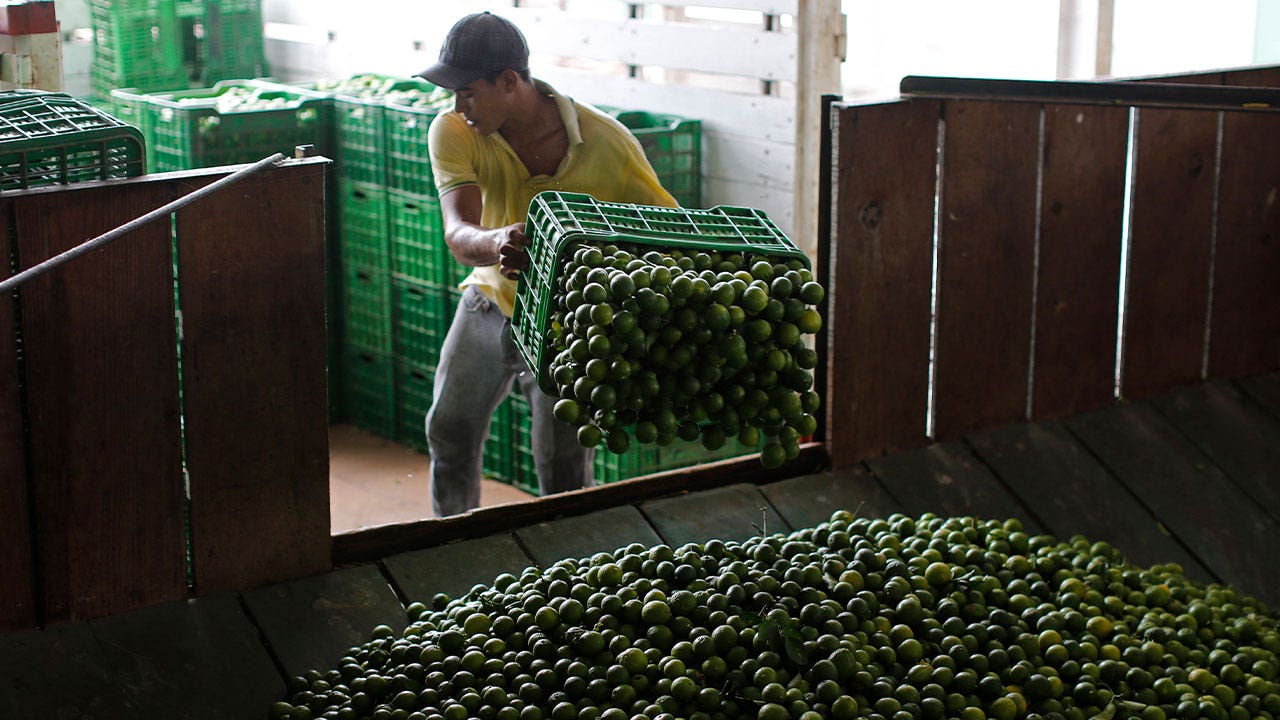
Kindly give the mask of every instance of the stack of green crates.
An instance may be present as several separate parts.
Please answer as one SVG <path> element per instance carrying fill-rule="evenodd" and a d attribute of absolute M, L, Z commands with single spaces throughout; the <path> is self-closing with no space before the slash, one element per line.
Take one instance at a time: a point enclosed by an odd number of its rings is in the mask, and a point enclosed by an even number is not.
<path fill-rule="evenodd" d="M 599 108 L 613 116 L 629 129 L 639 142 L 662 184 L 683 208 L 702 208 L 701 187 L 701 121 L 672 115 L 602 106 Z"/>
<path fill-rule="evenodd" d="M 91 87 L 97 97 L 106 98 L 114 88 L 132 88 L 142 91 L 165 91 L 210 86 L 221 80 L 266 76 L 261 0 L 89 0 L 91 27 L 94 33 L 94 54 L 91 66 Z"/>
<path fill-rule="evenodd" d="M 137 129 L 86 103 L 62 93 L 26 90 L 0 92 L 0 191 L 142 175 L 144 171 L 145 140 Z"/>

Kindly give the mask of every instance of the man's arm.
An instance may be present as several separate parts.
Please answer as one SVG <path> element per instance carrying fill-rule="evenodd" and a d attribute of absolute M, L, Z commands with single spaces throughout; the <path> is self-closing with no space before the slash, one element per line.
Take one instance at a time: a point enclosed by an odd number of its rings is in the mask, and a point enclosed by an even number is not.
<path fill-rule="evenodd" d="M 528 242 L 524 234 L 524 224 L 516 224 L 500 228 L 485 228 L 480 225 L 483 203 L 480 189 L 474 185 L 466 185 L 450 190 L 440 197 L 445 240 L 455 258 L 464 265 L 473 266 L 501 265 L 500 271 L 506 278 L 515 279 L 521 270 L 528 268 L 529 260 L 526 249 Z"/>

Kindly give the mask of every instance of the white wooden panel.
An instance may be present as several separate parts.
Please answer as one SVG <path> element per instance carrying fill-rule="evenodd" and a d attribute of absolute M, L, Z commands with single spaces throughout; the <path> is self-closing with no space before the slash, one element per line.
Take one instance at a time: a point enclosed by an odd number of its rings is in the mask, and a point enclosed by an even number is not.
<path fill-rule="evenodd" d="M 778 142 L 795 143 L 794 100 L 760 95 L 748 95 L 676 85 L 663 85 L 627 78 L 605 76 L 556 68 L 533 68 L 535 76 L 545 80 L 561 92 L 589 103 L 672 114 L 702 120 L 705 130 L 725 130 L 747 137 Z"/>
<path fill-rule="evenodd" d="M 579 18 L 562 12 L 512 8 L 503 13 L 521 28 L 533 50 L 539 53 L 722 74 L 746 76 L 779 81 L 795 81 L 797 73 L 796 36 L 788 34 L 752 29 L 685 23 L 660 23 L 637 20 L 612 21 Z"/>
<path fill-rule="evenodd" d="M 664 0 L 661 5 L 673 7 L 700 7 L 758 11 L 765 14 L 778 15 L 782 14 L 795 15 L 798 11 L 799 0 Z"/>
<path fill-rule="evenodd" d="M 729 134 L 704 132 L 702 143 L 703 153 L 703 173 L 705 177 L 715 177 L 742 181 L 769 187 L 775 191 L 789 194 L 793 191 L 794 177 L 794 146 L 766 142 Z"/>

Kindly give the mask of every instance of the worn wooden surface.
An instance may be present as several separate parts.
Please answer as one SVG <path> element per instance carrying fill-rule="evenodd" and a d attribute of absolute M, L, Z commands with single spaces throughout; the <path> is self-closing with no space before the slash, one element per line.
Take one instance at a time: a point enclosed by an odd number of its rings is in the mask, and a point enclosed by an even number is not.
<path fill-rule="evenodd" d="M 1197 381 L 1201 375 L 1207 313 L 1218 113 L 1144 109 L 1138 113 L 1137 148 L 1132 196 L 1129 262 L 1121 392 L 1128 399 L 1142 398 Z"/>
<path fill-rule="evenodd" d="M 1026 506 L 1033 509 L 1046 531 L 1065 538 L 1078 533 L 1091 538 L 1105 538 L 1132 562 L 1147 565 L 1159 562 L 1180 562 L 1191 577 L 1205 582 L 1213 578 L 1160 524 L 1159 518 L 1136 496 L 1115 480 L 1090 452 L 1061 423 L 1035 423 L 1015 425 L 971 436 L 968 441 L 982 461 L 1004 480 L 1007 488 Z"/>
<path fill-rule="evenodd" d="M 407 624 L 403 606 L 376 565 L 363 565 L 247 591 L 242 594 L 247 609 L 286 676 L 295 677 L 309 669 L 334 668 L 349 648 L 370 641 L 374 627 L 383 623 L 399 633 Z"/>
<path fill-rule="evenodd" d="M 1235 384 L 1254 401 L 1268 411 L 1272 416 L 1280 418 L 1280 374 L 1272 372 L 1241 379 Z"/>
<path fill-rule="evenodd" d="M 1032 419 L 1054 418 L 1106 406 L 1114 397 L 1117 312 L 1128 122 L 1128 109 L 1061 105 L 1046 106 L 1035 323 L 1035 339 L 1031 415 Z"/>
<path fill-rule="evenodd" d="M 1210 324 L 1208 375 L 1212 377 L 1240 377 L 1275 369 L 1280 361 L 1280 209 L 1277 205 L 1277 189 L 1280 185 L 1280 116 L 1227 113 L 1223 117 L 1221 172 L 1213 269 L 1214 277 Z"/>
<path fill-rule="evenodd" d="M 186 452 L 191 484 L 191 527 L 196 592 L 203 594 L 310 575 L 330 568 L 327 401 L 323 209 L 324 165 L 320 162 L 268 170 L 177 214 L 180 302 L 183 312 L 183 369 Z M 275 232 L 249 231 L 255 228 L 277 228 Z"/>
<path fill-rule="evenodd" d="M 247 619 L 236 596 L 230 592 L 194 600 L 163 604 L 130 613 L 94 620 L 89 623 L 100 645 L 102 656 L 112 674 L 113 682 L 136 717 L 184 718 L 194 720 L 260 720 L 265 707 L 282 695 L 286 686 L 259 638 L 257 628 Z"/>
<path fill-rule="evenodd" d="M 832 467 L 844 467 L 862 459 L 925 444 L 928 400 L 930 293 L 932 279 L 933 223 L 940 105 L 935 100 L 840 109 L 835 147 L 838 154 L 837 189 L 840 199 L 835 210 L 829 327 L 830 336 L 840 338 L 840 348 L 829 359 L 826 413 Z"/>
<path fill-rule="evenodd" d="M 463 594 L 476 584 L 489 582 L 502 572 L 517 572 L 531 564 L 531 560 L 508 532 L 392 556 L 385 559 L 384 565 L 407 601 L 419 601 L 429 604 L 436 593 L 441 593 L 454 597 Z"/>
<path fill-rule="evenodd" d="M 1040 109 L 1037 105 L 952 100 L 943 107 L 946 125 L 941 190 L 934 413 L 937 439 L 955 439 L 967 430 L 1025 419 L 1030 355 Z"/>
<path fill-rule="evenodd" d="M 1280 523 L 1258 506 L 1223 471 L 1178 432 L 1152 405 L 1139 403 L 1111 408 L 1068 419 L 1068 427 L 1094 452 L 1112 475 L 1146 504 L 1167 528 L 1221 580 L 1243 587 L 1272 601 L 1280 597 L 1280 576 L 1276 575 L 1273 554 L 1269 552 L 1280 532 Z"/>
<path fill-rule="evenodd" d="M 0 296 L 0 632 L 30 627 L 36 625 L 36 614 L 29 498 L 23 434 L 23 423 L 15 335 L 15 310 L 12 295 L 4 294 Z M 10 215 L 8 203 L 0 203 L 0 259 L 6 260 L 11 253 L 8 232 Z M 8 269 L 3 268 L 0 275 L 8 276 Z"/>
<path fill-rule="evenodd" d="M 186 596 L 186 583 L 177 365 L 169 223 L 155 222 L 20 287 L 31 453 L 30 460 L 45 618 L 50 622 L 97 617 Z M 156 184 L 128 184 L 115 189 L 110 203 L 86 200 L 92 189 L 21 196 L 12 203 L 23 270 L 168 202 L 166 189 Z"/>
<path fill-rule="evenodd" d="M 681 544 L 711 538 L 744 539 L 762 528 L 774 533 L 815 525 L 842 508 L 864 517 L 885 517 L 897 511 L 1021 518 L 1029 531 L 1110 541 L 1138 565 L 1177 561 L 1194 580 L 1223 580 L 1273 603 L 1280 599 L 1269 552 L 1279 524 L 1265 509 L 1266 501 L 1246 490 L 1249 474 L 1271 469 L 1280 417 L 1256 401 L 1256 397 L 1280 397 L 1280 374 L 1184 390 L 1143 402 L 1069 417 L 1066 421 L 1018 424 L 836 470 L 756 484 L 746 483 L 692 492 L 545 521 L 470 540 L 388 556 L 379 561 L 233 595 L 221 595 L 48 630 L 0 635 L 0 717 L 31 717 L 56 707 L 72 716 L 145 717 L 168 700 L 170 717 L 258 717 L 246 709 L 282 695 L 285 679 L 310 669 L 329 670 L 350 647 L 369 641 L 376 624 L 405 627 L 404 603 L 440 592 L 456 596 L 501 574 L 613 549 L 628 542 Z M 193 677 L 223 678 L 236 684 L 237 694 L 184 689 Z"/>
<path fill-rule="evenodd" d="M 600 551 L 612 551 L 636 541 L 649 547 L 662 541 L 635 506 L 626 505 L 589 514 L 534 524 L 516 531 L 516 535 L 534 562 L 545 567 L 561 559 L 586 557 Z"/>

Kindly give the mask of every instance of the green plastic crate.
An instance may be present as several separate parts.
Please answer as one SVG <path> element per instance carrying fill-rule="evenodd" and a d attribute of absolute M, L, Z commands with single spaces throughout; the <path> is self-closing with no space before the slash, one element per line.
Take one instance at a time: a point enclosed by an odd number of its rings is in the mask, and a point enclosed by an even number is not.
<path fill-rule="evenodd" d="M 759 448 L 747 447 L 735 437 L 727 439 L 723 446 L 714 451 L 708 450 L 698 440 L 690 441 L 677 440 L 669 445 L 657 448 L 658 452 L 657 470 L 668 470 L 691 466 L 759 452 Z"/>
<path fill-rule="evenodd" d="M 509 484 L 533 495 L 540 495 L 540 489 L 533 452 L 533 444 L 531 434 L 532 420 L 528 400 L 515 388 L 510 396 L 512 428 L 511 437 L 512 473 Z"/>
<path fill-rule="evenodd" d="M 337 138 L 337 154 L 338 172 L 348 179 L 364 182 L 386 185 L 389 178 L 386 130 L 384 116 L 386 103 L 392 98 L 400 98 L 407 102 L 414 97 L 429 97 L 439 89 L 423 79 L 370 74 L 356 75 L 333 88 L 334 119 Z"/>
<path fill-rule="evenodd" d="M 453 284 L 456 262 L 445 244 L 442 219 L 437 198 L 388 190 L 388 198 L 392 252 L 392 270 L 397 278 L 443 286 Z"/>
<path fill-rule="evenodd" d="M 643 148 L 661 183 L 683 207 L 701 208 L 701 121 L 670 115 L 634 110 L 616 110 L 611 113 L 636 136 Z"/>
<path fill-rule="evenodd" d="M 393 282 L 394 294 L 394 353 L 400 361 L 433 367 L 438 364 L 441 346 L 450 323 L 451 317 L 448 312 L 446 291 L 440 287 L 395 278 Z"/>
<path fill-rule="evenodd" d="M 145 90 L 161 90 L 186 87 L 188 82 L 179 29 L 179 20 L 175 5 L 171 0 L 90 0 L 89 7 L 90 25 L 94 35 L 94 46 L 90 69 L 91 90 L 99 97 L 106 98 L 115 87 L 130 87 Z"/>
<path fill-rule="evenodd" d="M 487 477 L 511 484 L 514 477 L 513 460 L 514 444 L 512 439 L 513 427 L 513 415 L 512 400 L 509 396 L 499 406 L 490 424 L 490 435 L 484 446 L 483 465 L 483 474 Z"/>
<path fill-rule="evenodd" d="M 390 355 L 392 351 L 391 286 L 390 277 L 386 272 L 375 269 L 349 266 L 343 268 L 343 340 L 345 344 L 373 352 Z"/>
<path fill-rule="evenodd" d="M 406 361 L 399 357 L 396 362 L 396 439 L 403 444 L 425 452 L 428 446 L 425 431 L 425 416 L 432 403 L 435 367 Z"/>
<path fill-rule="evenodd" d="M 112 92 L 113 99 L 145 103 L 152 140 L 151 165 L 156 172 L 255 162 L 276 152 L 291 156 L 294 146 L 312 144 L 321 155 L 331 155 L 331 106 L 325 94 L 304 89 L 251 81 L 222 81 L 210 88 L 154 93 L 141 93 L 134 89 L 117 89 Z"/>
<path fill-rule="evenodd" d="M 601 202 L 586 194 L 546 191 L 535 196 L 530 206 L 525 232 L 530 241 L 530 268 L 520 275 L 511 327 L 516 346 L 546 392 L 555 394 L 556 388 L 547 368 L 552 357 L 546 339 L 554 309 L 553 302 L 562 266 L 570 248 L 581 242 L 595 243 L 624 242 L 663 247 L 751 253 L 781 259 L 798 259 L 808 268 L 809 260 L 761 210 L 723 205 L 704 210 Z"/>
<path fill-rule="evenodd" d="M 662 469 L 660 458 L 660 448 L 654 445 L 645 445 L 638 443 L 633 443 L 626 453 L 616 454 L 602 447 L 597 449 L 594 458 L 594 476 L 596 485 L 607 484 L 656 472 Z"/>
<path fill-rule="evenodd" d="M 192 77 L 206 86 L 228 79 L 264 77 L 268 74 L 263 34 L 263 18 L 261 0 L 200 0 L 199 7 L 200 37 L 196 40 L 195 67 Z"/>
<path fill-rule="evenodd" d="M 348 345 L 344 349 L 343 406 L 347 419 L 357 426 L 386 438 L 394 439 L 396 431 L 396 403 L 395 370 L 391 356 Z"/>
<path fill-rule="evenodd" d="M 0 92 L 0 191 L 142 175 L 145 164 L 145 143 L 141 132 L 99 109 L 66 94 L 24 90 Z"/>
<path fill-rule="evenodd" d="M 425 101 L 417 106 L 392 101 L 386 104 L 384 118 L 387 142 L 388 186 L 394 190 L 422 196 L 437 196 L 437 192 L 430 163 L 428 144 L 428 128 L 437 115 L 451 108 L 441 99 L 433 102 Z"/>
<path fill-rule="evenodd" d="M 358 267 L 389 274 L 391 269 L 388 207 L 386 191 L 380 186 L 339 179 L 339 210 L 341 260 L 343 267 Z"/>

